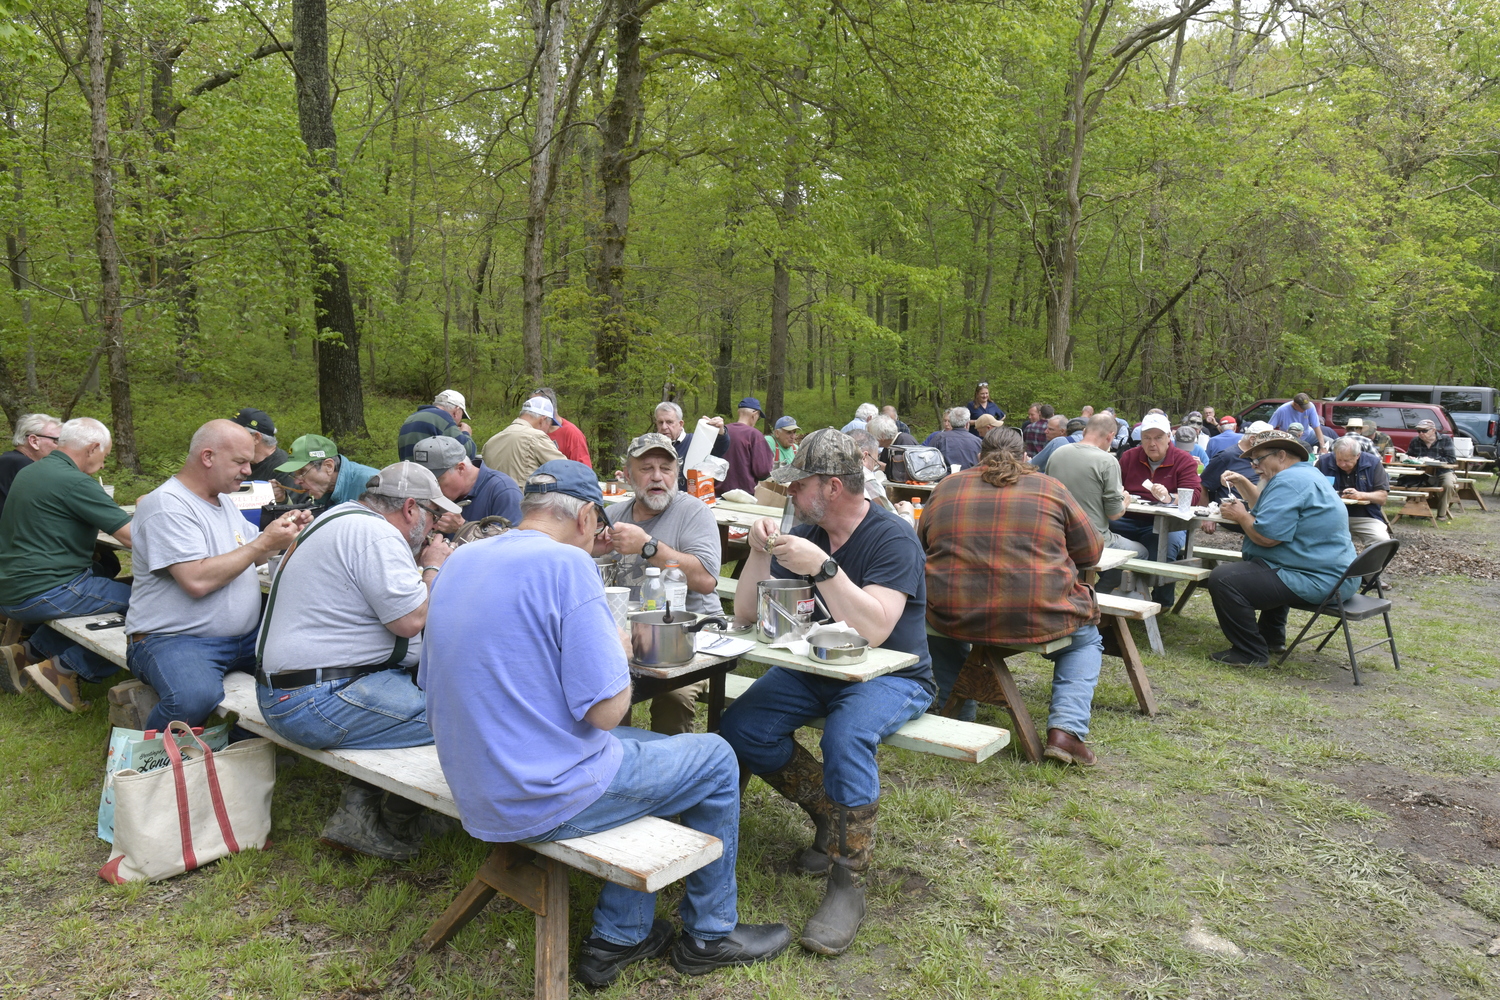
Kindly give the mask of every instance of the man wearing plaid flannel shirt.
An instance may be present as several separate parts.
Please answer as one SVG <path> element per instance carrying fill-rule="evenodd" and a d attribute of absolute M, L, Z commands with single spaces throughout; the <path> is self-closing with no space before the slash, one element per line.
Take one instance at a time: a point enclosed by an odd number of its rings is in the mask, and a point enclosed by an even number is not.
<path fill-rule="evenodd" d="M 1104 547 L 1086 512 L 1062 484 L 1025 463 L 1021 435 L 1002 428 L 997 448 L 988 448 L 974 468 L 944 479 L 934 490 L 920 524 L 919 535 L 927 552 L 928 622 L 939 635 L 929 638 L 940 707 L 946 702 L 973 643 L 990 645 L 1031 644 L 1071 637 L 1071 645 L 1045 656 L 1053 662 L 1054 672 L 1045 756 L 1067 764 L 1094 765 L 1095 756 L 1082 740 L 1088 731 L 1093 693 L 1101 667 L 1103 647 L 1094 592 L 1080 577 L 1082 568 L 1096 564 Z"/>
<path fill-rule="evenodd" d="M 871 863 L 880 785 L 876 748 L 880 740 L 927 710 L 934 690 L 924 622 L 926 598 L 923 556 L 913 528 L 905 520 L 866 499 L 862 452 L 849 434 L 827 427 L 808 435 L 793 462 L 772 472 L 772 478 L 786 486 L 802 523 L 782 533 L 776 520 L 765 518 L 752 525 L 748 541 L 751 550 L 734 599 L 737 617 L 754 617 L 759 581 L 775 577 L 810 579 L 833 618 L 850 624 L 873 645 L 916 655 L 915 665 L 863 682 L 846 682 L 773 666 L 722 716 L 721 734 L 737 752 L 743 771 L 756 774 L 808 813 L 817 828 L 813 846 L 802 854 L 799 865 L 809 873 L 828 872 L 824 899 L 800 938 L 805 948 L 823 955 L 839 955 L 851 944 L 866 911 L 861 875 Z M 821 764 L 794 737 L 798 727 L 825 716 Z"/>

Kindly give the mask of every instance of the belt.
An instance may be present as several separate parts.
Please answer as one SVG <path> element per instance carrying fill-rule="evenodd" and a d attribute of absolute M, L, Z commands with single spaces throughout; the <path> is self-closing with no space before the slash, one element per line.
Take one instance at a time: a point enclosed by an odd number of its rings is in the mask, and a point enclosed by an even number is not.
<path fill-rule="evenodd" d="M 135 633 L 130 635 L 129 641 L 131 644 L 144 642 L 148 638 L 149 634 L 147 633 Z"/>
<path fill-rule="evenodd" d="M 278 689 L 296 688 L 326 681 L 356 677 L 390 668 L 384 665 L 337 668 L 325 668 L 295 671 L 285 671 L 270 675 L 258 670 L 255 676 L 259 684 Z"/>

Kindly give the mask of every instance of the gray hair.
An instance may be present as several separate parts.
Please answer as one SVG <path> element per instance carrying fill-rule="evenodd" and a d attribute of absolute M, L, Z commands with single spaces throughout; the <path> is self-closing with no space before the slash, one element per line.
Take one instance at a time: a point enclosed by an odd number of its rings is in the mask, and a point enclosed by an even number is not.
<path fill-rule="evenodd" d="M 880 446 L 875 437 L 868 430 L 857 430 L 850 432 L 849 436 L 864 455 L 878 456 Z"/>
<path fill-rule="evenodd" d="M 275 449 L 278 445 L 277 438 L 273 435 L 268 434 L 249 428 L 252 436 L 268 447 Z"/>
<path fill-rule="evenodd" d="M 92 418 L 82 417 L 70 420 L 61 425 L 58 443 L 60 447 L 71 446 L 86 448 L 96 444 L 106 449 L 112 447 L 112 437 L 108 428 L 101 422 Z"/>
<path fill-rule="evenodd" d="M 878 414 L 878 409 L 873 403 L 867 402 L 859 405 L 856 409 L 855 414 L 855 418 L 867 422 Z"/>
<path fill-rule="evenodd" d="M 19 446 L 25 445 L 28 437 L 32 435 L 40 436 L 50 426 L 60 426 L 61 422 L 56 418 L 43 413 L 32 413 L 21 416 L 16 422 L 13 437 L 13 443 Z"/>
<path fill-rule="evenodd" d="M 670 410 L 680 422 L 683 418 L 684 414 L 680 405 L 673 401 L 665 400 L 656 405 L 653 411 L 653 416 L 665 410 Z"/>
<path fill-rule="evenodd" d="M 1348 437 L 1338 437 L 1333 444 L 1332 449 L 1335 454 L 1343 452 L 1357 454 L 1362 451 L 1362 447 L 1360 443 Z"/>
<path fill-rule="evenodd" d="M 946 415 L 952 429 L 961 429 L 968 426 L 970 419 L 970 411 L 965 407 L 960 406 L 952 408 L 947 411 Z"/>
<path fill-rule="evenodd" d="M 896 422 L 890 417 L 883 415 L 878 415 L 869 419 L 867 423 L 867 430 L 877 441 L 895 438 L 898 432 Z"/>
<path fill-rule="evenodd" d="M 584 507 L 588 506 L 590 502 L 557 492 L 523 493 L 520 506 L 523 519 L 532 516 L 544 515 L 558 521 L 573 520 Z"/>
<path fill-rule="evenodd" d="M 400 512 L 404 508 L 405 498 L 392 497 L 371 492 L 364 492 L 358 499 L 359 503 L 381 514 L 392 514 Z"/>

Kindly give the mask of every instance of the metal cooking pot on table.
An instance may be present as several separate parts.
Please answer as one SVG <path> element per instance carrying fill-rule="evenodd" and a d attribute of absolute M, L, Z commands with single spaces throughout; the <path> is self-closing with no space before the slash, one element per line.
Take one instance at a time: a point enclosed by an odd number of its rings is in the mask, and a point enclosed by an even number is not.
<path fill-rule="evenodd" d="M 725 623 L 723 616 L 711 616 L 699 620 L 694 614 L 681 611 L 652 611 L 631 612 L 628 616 L 631 632 L 632 662 L 642 667 L 667 667 L 684 665 L 690 662 L 696 654 L 694 634 L 711 622 Z"/>

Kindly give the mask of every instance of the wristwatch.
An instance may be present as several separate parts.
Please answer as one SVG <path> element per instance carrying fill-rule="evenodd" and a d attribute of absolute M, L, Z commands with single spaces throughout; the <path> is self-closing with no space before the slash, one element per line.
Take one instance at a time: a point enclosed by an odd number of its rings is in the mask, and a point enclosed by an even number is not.
<path fill-rule="evenodd" d="M 659 548 L 657 540 L 652 537 L 648 537 L 647 541 L 642 545 L 641 552 L 642 559 L 649 560 L 656 556 Z"/>
<path fill-rule="evenodd" d="M 836 575 L 839 571 L 839 565 L 834 558 L 828 557 L 823 563 L 819 572 L 811 577 L 812 583 L 819 583 L 827 581 Z"/>

